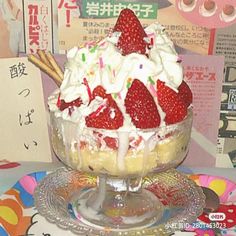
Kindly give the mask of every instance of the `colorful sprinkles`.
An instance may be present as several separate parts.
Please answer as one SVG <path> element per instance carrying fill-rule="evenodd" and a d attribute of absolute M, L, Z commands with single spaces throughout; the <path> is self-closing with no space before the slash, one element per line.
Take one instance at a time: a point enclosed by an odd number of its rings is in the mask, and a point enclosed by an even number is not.
<path fill-rule="evenodd" d="M 117 93 L 113 93 L 112 96 L 113 99 L 115 99 L 119 96 L 118 95 Z"/>
<path fill-rule="evenodd" d="M 126 84 L 127 89 L 129 89 L 132 83 L 132 78 L 128 78 L 127 81 L 127 86 Z"/>
<path fill-rule="evenodd" d="M 157 96 L 157 92 L 155 88 L 155 82 L 150 75 L 148 78 L 149 83 L 150 81 L 149 89 L 150 87 L 150 91 L 153 96 Z"/>
<path fill-rule="evenodd" d="M 86 61 L 86 57 L 84 53 L 82 53 L 82 61 L 85 62 Z"/>
<path fill-rule="evenodd" d="M 83 84 L 86 86 L 89 98 L 90 98 L 91 101 L 92 97 L 92 93 L 87 80 L 85 77 L 83 80 Z"/>
<path fill-rule="evenodd" d="M 150 84 L 150 91 L 153 96 L 157 96 L 157 92 L 152 84 Z"/>
<path fill-rule="evenodd" d="M 116 77 L 116 72 L 117 71 L 113 70 L 113 77 Z"/>
<path fill-rule="evenodd" d="M 121 94 L 119 93 L 113 93 L 112 95 L 113 99 L 117 100 L 116 99 L 118 98 L 121 99 Z"/>
<path fill-rule="evenodd" d="M 101 57 L 99 57 L 99 64 L 101 70 L 104 66 L 103 58 Z"/>
<path fill-rule="evenodd" d="M 154 38 L 152 36 L 150 40 L 150 45 L 153 46 L 154 44 Z"/>
<path fill-rule="evenodd" d="M 155 85 L 155 81 L 151 79 L 153 78 L 150 76 L 149 75 L 148 80 L 152 85 Z"/>
<path fill-rule="evenodd" d="M 96 45 L 89 50 L 91 52 L 89 53 L 93 53 L 97 50 L 98 46 L 99 45 Z"/>

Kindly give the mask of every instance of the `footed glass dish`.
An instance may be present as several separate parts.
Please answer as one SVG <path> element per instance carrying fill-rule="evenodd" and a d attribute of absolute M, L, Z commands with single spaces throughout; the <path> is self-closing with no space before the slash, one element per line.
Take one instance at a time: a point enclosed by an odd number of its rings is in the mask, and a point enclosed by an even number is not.
<path fill-rule="evenodd" d="M 154 174 L 163 173 L 169 169 L 173 168 L 182 162 L 188 151 L 192 122 L 192 111 L 189 110 L 187 117 L 179 123 L 152 129 L 140 130 L 109 130 L 90 128 L 80 128 L 80 124 L 67 121 L 57 117 L 51 111 L 51 139 L 53 148 L 56 154 L 63 163 L 70 169 L 69 174 L 84 173 L 96 177 L 96 185 L 85 185 L 81 188 L 71 190 L 68 199 L 64 200 L 67 206 L 67 212 L 74 220 L 96 229 L 109 229 L 110 232 L 126 232 L 134 230 L 140 230 L 156 225 L 164 220 L 166 207 L 163 203 L 163 195 L 160 199 L 156 191 L 151 190 L 148 186 L 144 187 L 144 180 L 147 175 Z M 40 188 L 44 188 L 44 193 L 46 185 L 41 184 L 37 189 L 35 194 L 36 198 L 36 205 L 45 215 L 45 211 L 41 207 L 42 197 L 50 196 L 47 194 L 40 194 Z M 193 210 L 194 216 L 194 221 L 201 213 L 203 204 L 199 204 L 197 212 Z M 203 197 L 197 189 L 197 201 L 202 202 Z M 50 203 L 58 204 L 62 204 L 57 200 Z"/>
<path fill-rule="evenodd" d="M 158 235 L 159 236 L 172 234 L 176 230 L 188 229 L 191 223 L 195 222 L 198 215 L 200 215 L 205 205 L 205 199 L 201 188 L 186 176 L 172 168 L 164 172 L 148 175 L 142 179 L 142 188 L 154 194 L 161 202 L 163 206 L 163 214 L 161 219 L 146 227 L 135 227 L 128 229 L 111 228 L 107 226 L 102 227 L 91 223 L 81 217 L 75 208 L 74 204 L 77 205 L 77 201 L 73 197 L 91 188 L 97 188 L 97 177 L 64 167 L 47 175 L 39 184 L 35 191 L 35 205 L 38 210 L 49 222 L 57 224 L 60 228 L 69 230 L 77 235 L 84 236 L 86 235 L 91 236 L 150 236 Z M 115 212 L 110 217 L 118 223 L 119 218 Z"/>

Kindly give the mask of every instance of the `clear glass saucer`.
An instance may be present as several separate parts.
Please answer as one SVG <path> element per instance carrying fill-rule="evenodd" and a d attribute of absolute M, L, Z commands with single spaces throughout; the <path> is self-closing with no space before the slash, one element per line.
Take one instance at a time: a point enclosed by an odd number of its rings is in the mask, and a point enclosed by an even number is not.
<path fill-rule="evenodd" d="M 47 175 L 37 186 L 34 195 L 35 201 L 35 205 L 39 213 L 45 217 L 49 222 L 57 224 L 61 228 L 69 230 L 78 235 L 84 236 L 86 235 L 113 236 L 129 236 L 168 235 L 174 232 L 174 231 L 183 229 L 190 224 L 196 221 L 197 217 L 202 214 L 205 203 L 205 198 L 201 188 L 196 185 L 193 181 L 189 179 L 183 174 L 173 169 L 171 169 L 165 172 L 154 174 L 144 177 L 142 183 L 144 188 L 150 191 L 156 195 L 164 205 L 164 213 L 162 218 L 148 227 L 129 230 L 124 230 L 114 229 L 93 225 L 90 223 L 83 220 L 78 220 L 78 217 L 73 209 L 72 199 L 75 193 L 81 192 L 81 193 L 96 185 L 96 177 L 63 167 Z"/>

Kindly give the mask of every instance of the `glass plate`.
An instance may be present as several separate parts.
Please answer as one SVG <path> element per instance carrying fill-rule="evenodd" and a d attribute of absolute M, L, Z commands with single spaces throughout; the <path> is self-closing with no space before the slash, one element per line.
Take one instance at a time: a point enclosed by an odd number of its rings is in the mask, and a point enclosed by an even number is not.
<path fill-rule="evenodd" d="M 73 216 L 70 201 L 73 194 L 78 191 L 83 191 L 91 187 L 96 186 L 96 177 L 63 167 L 47 175 L 37 186 L 34 195 L 35 201 L 35 205 L 39 213 L 45 217 L 49 222 L 57 224 L 60 227 L 64 229 L 70 230 L 74 233 L 83 236 L 88 235 L 111 236 L 129 236 L 168 235 L 174 232 L 174 231 L 183 229 L 190 224 L 193 223 L 202 212 L 205 205 L 205 198 L 201 188 L 183 174 L 173 169 L 167 171 L 162 173 L 149 175 L 143 179 L 143 187 L 153 192 L 161 201 L 165 207 L 163 217 L 160 221 L 155 223 L 147 228 L 141 229 L 124 230 L 120 231 L 102 227 L 98 227 L 85 222 L 80 221 Z"/>

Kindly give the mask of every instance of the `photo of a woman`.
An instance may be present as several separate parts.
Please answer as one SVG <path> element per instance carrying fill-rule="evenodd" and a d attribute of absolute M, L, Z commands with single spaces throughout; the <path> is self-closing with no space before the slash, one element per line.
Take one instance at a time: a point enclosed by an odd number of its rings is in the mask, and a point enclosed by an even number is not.
<path fill-rule="evenodd" d="M 22 12 L 19 6 L 20 5 L 20 1 L 7 0 L 0 0 L 0 53 L 0 57 L 13 57 L 18 55 L 20 39 L 21 38 L 22 20 Z"/>

